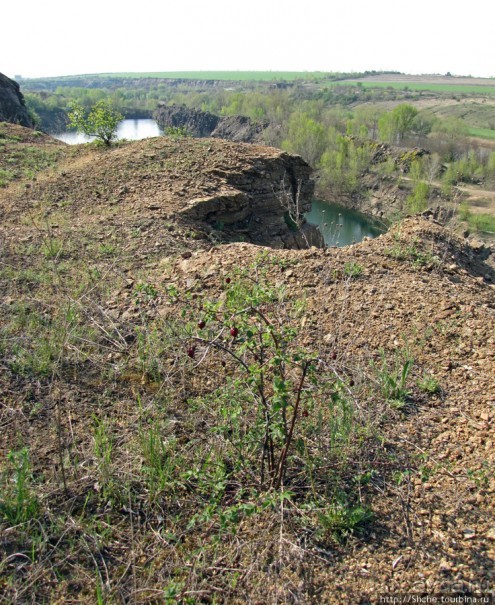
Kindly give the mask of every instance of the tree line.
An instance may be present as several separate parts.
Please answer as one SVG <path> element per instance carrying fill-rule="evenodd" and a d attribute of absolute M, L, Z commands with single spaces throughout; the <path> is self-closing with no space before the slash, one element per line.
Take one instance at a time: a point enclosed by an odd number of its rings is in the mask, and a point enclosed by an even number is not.
<path fill-rule="evenodd" d="M 230 90 L 226 87 L 213 87 L 203 90 L 184 82 L 171 85 L 161 81 L 146 80 L 139 86 L 105 89 L 96 87 L 60 86 L 51 91 L 30 92 L 25 94 L 27 105 L 33 116 L 63 113 L 67 123 L 68 107 L 75 102 L 86 115 L 102 101 L 109 102 L 116 113 L 128 117 L 150 117 L 159 103 L 178 104 L 224 116 L 241 115 L 270 124 L 264 133 L 266 143 L 300 155 L 317 170 L 320 191 L 333 196 L 360 194 L 364 186 L 362 176 L 371 169 L 389 178 L 395 175 L 398 179 L 405 168 L 389 157 L 377 162 L 376 144 L 381 142 L 405 148 L 425 147 L 431 155 L 415 158 L 412 173 L 413 190 L 411 204 L 416 210 L 426 203 L 433 182 L 441 181 L 443 194 L 447 195 L 457 183 L 474 183 L 495 186 L 495 154 L 472 145 L 465 122 L 458 118 L 440 119 L 427 110 L 419 110 L 406 100 L 414 93 L 383 88 L 371 89 L 360 86 L 312 87 L 300 81 L 286 86 L 243 84 L 243 89 Z M 395 100 L 405 100 L 391 109 L 386 109 L 384 105 L 366 101 L 371 94 L 373 102 L 387 100 L 393 95 Z"/>

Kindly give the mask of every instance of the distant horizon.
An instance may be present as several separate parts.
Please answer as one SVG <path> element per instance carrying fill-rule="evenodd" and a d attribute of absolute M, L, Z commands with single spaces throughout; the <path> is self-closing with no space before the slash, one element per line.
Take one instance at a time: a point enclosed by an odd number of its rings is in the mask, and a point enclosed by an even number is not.
<path fill-rule="evenodd" d="M 369 69 L 346 71 L 313 69 L 315 70 L 269 69 L 265 70 L 259 69 L 190 69 L 183 70 L 176 69 L 172 70 L 133 70 L 111 71 L 97 71 L 73 73 L 60 73 L 53 75 L 26 76 L 20 73 L 14 74 L 1 73 L 12 79 L 30 80 L 98 76 L 116 76 L 129 77 L 146 74 L 148 77 L 167 78 L 169 74 L 181 74 L 178 78 L 186 74 L 246 74 L 250 73 L 269 74 L 288 74 L 307 75 L 319 74 L 326 75 L 345 74 L 352 75 L 356 74 L 379 75 L 384 74 L 413 77 L 444 77 L 493 80 L 495 76 L 484 76 L 447 72 L 443 73 L 437 72 L 408 72 L 391 69 Z"/>

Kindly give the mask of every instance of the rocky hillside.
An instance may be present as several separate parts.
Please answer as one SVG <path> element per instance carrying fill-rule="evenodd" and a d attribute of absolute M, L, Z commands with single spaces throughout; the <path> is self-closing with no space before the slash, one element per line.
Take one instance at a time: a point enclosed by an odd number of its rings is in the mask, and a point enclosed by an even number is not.
<path fill-rule="evenodd" d="M 311 176 L 312 170 L 301 158 L 275 149 L 208 139 L 202 140 L 192 139 L 174 140 L 164 136 L 112 149 L 108 152 L 82 149 L 76 162 L 71 163 L 69 176 L 64 169 L 45 176 L 41 184 L 34 180 L 22 194 L 7 201 L 14 216 L 25 212 L 40 198 L 49 198 L 55 210 L 60 204 L 69 202 L 76 224 L 85 228 L 94 220 L 100 224 L 93 228 L 103 231 L 105 223 L 118 213 L 125 224 L 124 229 L 128 233 L 146 222 L 145 239 L 155 239 L 151 244 L 164 249 L 167 241 L 162 241 L 164 224 L 180 224 L 194 232 L 194 238 L 209 241 L 245 241 L 282 248 L 304 247 L 323 244 L 318 230 L 304 221 L 303 215 L 310 207 L 314 186 Z M 69 147 L 42 136 L 43 149 L 55 147 L 71 155 L 75 152 Z M 11 127 L 4 135 L 6 142 L 11 137 L 24 137 L 25 131 Z M 142 237 L 137 244 L 144 254 L 144 241 Z M 94 215 L 88 222 L 88 212 Z"/>
<path fill-rule="evenodd" d="M 0 73 L 0 122 L 4 121 L 32 128 L 32 124 L 27 112 L 23 95 L 20 91 L 19 84 Z"/>
<path fill-rule="evenodd" d="M 312 191 L 309 169 L 300 159 L 273 149 L 209 139 L 171 139 L 164 137 L 104 149 L 69 147 L 57 142 L 51 164 L 20 175 L 0 190 L 0 387 L 3 397 L 0 413 L 0 547 L 5 554 L 0 571 L 0 595 L 8 603 L 187 602 L 233 604 L 380 603 L 380 594 L 471 595 L 494 590 L 495 428 L 495 273 L 491 250 L 453 235 L 428 215 L 408 218 L 380 237 L 341 249 L 298 248 L 274 202 L 282 193 L 304 207 Z M 10 125 L 2 135 L 20 147 L 42 150 L 52 144 L 46 136 L 35 142 L 30 131 Z"/>
<path fill-rule="evenodd" d="M 448 164 L 440 164 L 438 158 L 426 149 L 415 147 L 406 148 L 370 140 L 364 140 L 348 135 L 346 139 L 366 148 L 369 155 L 369 163 L 359 176 L 358 184 L 350 194 L 340 187 L 332 188 L 332 180 L 327 179 L 324 188 L 317 178 L 317 196 L 335 200 L 348 207 L 388 223 L 415 212 L 415 207 L 422 207 L 434 210 L 437 220 L 447 225 L 458 233 L 472 234 L 493 242 L 492 216 L 495 211 L 495 193 L 489 181 L 485 184 L 482 179 L 475 182 L 458 182 L 450 187 L 445 185 L 443 175 L 448 169 Z M 418 194 L 426 196 L 418 200 L 415 193 L 419 184 L 417 174 L 412 168 L 414 163 L 422 160 L 426 167 Z"/>
<path fill-rule="evenodd" d="M 263 143 L 262 134 L 268 123 L 257 123 L 245 116 L 235 116 L 221 117 L 208 112 L 189 108 L 183 105 L 175 106 L 160 105 L 154 114 L 155 119 L 161 128 L 165 130 L 170 127 L 178 127 L 183 128 L 191 135 L 197 137 L 210 137 L 231 140 L 236 142 L 257 143 Z"/>

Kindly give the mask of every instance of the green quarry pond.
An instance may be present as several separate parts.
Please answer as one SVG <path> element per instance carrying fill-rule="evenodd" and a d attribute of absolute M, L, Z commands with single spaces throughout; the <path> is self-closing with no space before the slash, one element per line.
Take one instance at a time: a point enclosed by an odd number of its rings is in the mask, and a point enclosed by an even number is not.
<path fill-rule="evenodd" d="M 305 215 L 307 222 L 313 225 L 317 225 L 322 233 L 326 245 L 339 247 L 348 245 L 362 241 L 366 237 L 375 237 L 386 231 L 386 227 L 362 214 L 335 203 L 322 200 L 314 199 L 312 205 L 312 210 Z"/>

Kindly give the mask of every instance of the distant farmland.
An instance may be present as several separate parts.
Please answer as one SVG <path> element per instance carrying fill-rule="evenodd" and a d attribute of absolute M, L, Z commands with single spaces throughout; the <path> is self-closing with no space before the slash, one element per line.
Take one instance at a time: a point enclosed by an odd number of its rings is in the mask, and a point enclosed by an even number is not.
<path fill-rule="evenodd" d="M 464 85 L 448 84 L 422 83 L 377 82 L 377 81 L 370 82 L 362 81 L 358 82 L 352 81 L 339 81 L 335 82 L 331 82 L 331 85 L 345 85 L 354 86 L 361 85 L 367 88 L 391 88 L 401 90 L 408 89 L 414 91 L 425 91 L 438 92 L 455 93 L 478 94 L 482 95 L 487 94 L 495 94 L 495 85 Z"/>
<path fill-rule="evenodd" d="M 386 73 L 363 76 L 361 74 L 315 71 L 171 71 L 167 72 L 116 72 L 72 75 L 53 78 L 40 78 L 26 79 L 32 81 L 55 80 L 59 81 L 89 78 L 102 78 L 143 79 L 148 78 L 178 80 L 176 79 L 205 81 L 209 80 L 239 82 L 260 82 L 281 81 L 292 82 L 297 80 L 306 81 L 315 81 L 324 86 L 336 86 L 340 85 L 355 86 L 362 86 L 368 88 L 390 88 L 400 90 L 408 89 L 412 91 L 427 91 L 440 93 L 465 94 L 495 94 L 495 78 L 479 78 L 436 76 L 420 76 Z"/>
<path fill-rule="evenodd" d="M 358 85 L 368 88 L 391 88 L 401 90 L 408 89 L 414 91 L 428 91 L 442 93 L 454 93 L 477 94 L 482 95 L 495 93 L 495 78 L 478 78 L 443 76 L 382 75 L 365 78 L 354 78 L 332 83 L 335 84 Z"/>
<path fill-rule="evenodd" d="M 182 72 L 133 72 L 111 73 L 85 74 L 80 77 L 95 76 L 118 78 L 148 78 L 171 79 L 212 80 L 237 81 L 265 81 L 280 80 L 291 81 L 299 79 L 303 80 L 314 79 L 322 79 L 335 77 L 335 74 L 328 72 L 296 72 L 274 71 L 186 71 Z"/>

